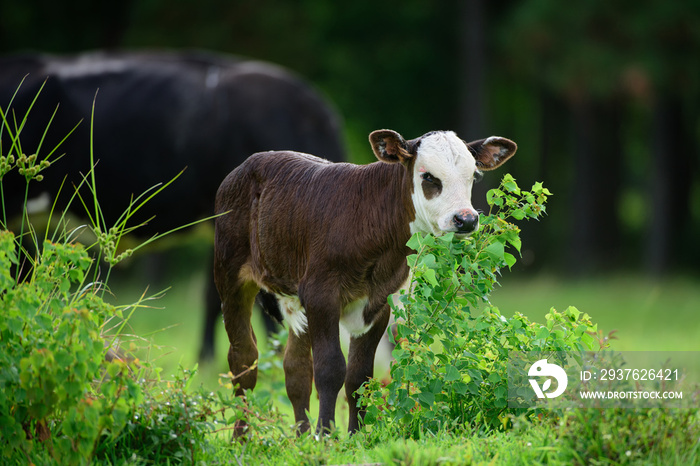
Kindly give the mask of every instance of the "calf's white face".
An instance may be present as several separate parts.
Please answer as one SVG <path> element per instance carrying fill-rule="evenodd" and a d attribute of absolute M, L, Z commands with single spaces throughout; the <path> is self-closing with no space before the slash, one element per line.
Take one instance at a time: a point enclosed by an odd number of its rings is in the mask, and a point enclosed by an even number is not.
<path fill-rule="evenodd" d="M 438 235 L 448 232 L 464 235 L 471 233 L 478 228 L 478 215 L 471 203 L 472 185 L 479 174 L 474 158 L 464 142 L 451 132 L 436 132 L 422 138 L 416 149 L 416 156 L 412 174 L 414 187 L 412 198 L 416 214 L 415 220 L 411 225 L 411 232 L 421 231 Z"/>
<path fill-rule="evenodd" d="M 418 231 L 438 235 L 453 232 L 458 236 L 467 236 L 478 229 L 478 214 L 471 204 L 471 193 L 473 184 L 481 175 L 481 170 L 491 170 L 498 167 L 514 154 L 518 146 L 506 138 L 492 137 L 467 144 L 451 131 L 440 131 L 432 132 L 413 140 L 406 141 L 396 132 L 389 130 L 377 130 L 370 135 L 370 141 L 376 156 L 379 160 L 390 163 L 401 162 L 411 171 L 413 191 L 411 196 L 415 210 L 415 219 L 410 225 L 412 234 Z"/>

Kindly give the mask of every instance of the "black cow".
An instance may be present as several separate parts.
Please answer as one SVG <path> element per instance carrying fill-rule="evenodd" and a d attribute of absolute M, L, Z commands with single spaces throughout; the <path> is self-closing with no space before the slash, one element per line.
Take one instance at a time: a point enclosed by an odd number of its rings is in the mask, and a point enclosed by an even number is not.
<path fill-rule="evenodd" d="M 60 141 L 80 120 L 84 120 L 58 151 L 67 155 L 44 173 L 44 181 L 32 184 L 32 197 L 44 192 L 55 194 L 65 173 L 75 185 L 89 169 L 90 114 L 97 89 L 93 131 L 98 195 L 107 223 L 114 222 L 127 206 L 129 193 L 137 195 L 158 183 L 169 180 L 186 167 L 182 177 L 150 201 L 147 213 L 133 222 L 146 220 L 155 213 L 156 218 L 138 231 L 145 236 L 166 231 L 212 214 L 216 190 L 224 176 L 253 153 L 264 150 L 289 149 L 317 154 L 330 160 L 341 161 L 344 157 L 339 118 L 309 85 L 285 69 L 267 63 L 202 52 L 154 52 L 120 53 L 94 52 L 70 56 L 26 54 L 0 58 L 0 105 L 11 120 L 21 121 L 42 84 L 46 82 L 20 136 L 24 154 L 34 154 L 55 107 L 60 104 L 39 154 L 40 158 Z M 212 284 L 208 291 L 205 330 L 200 358 L 207 359 L 213 355 L 214 327 L 220 313 L 220 304 Z M 14 173 L 4 179 L 7 209 L 18 211 L 24 191 L 24 180 Z M 10 150 L 6 130 L 1 139 L 3 156 Z M 10 99 L 24 76 L 27 76 L 9 110 Z M 275 300 L 263 296 L 268 308 L 275 308 Z"/>

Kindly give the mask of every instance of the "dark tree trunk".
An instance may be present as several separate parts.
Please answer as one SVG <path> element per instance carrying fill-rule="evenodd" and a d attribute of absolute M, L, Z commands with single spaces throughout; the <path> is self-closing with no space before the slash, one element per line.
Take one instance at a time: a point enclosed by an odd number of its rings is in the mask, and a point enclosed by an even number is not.
<path fill-rule="evenodd" d="M 560 252 L 569 245 L 568 232 L 563 222 L 571 208 L 571 200 L 567 198 L 571 192 L 569 178 L 565 175 L 571 168 L 571 161 L 561 154 L 571 154 L 569 134 L 572 122 L 562 116 L 570 114 L 570 109 L 566 102 L 544 87 L 539 90 L 540 102 L 540 115 L 539 152 L 537 156 L 537 170 L 534 180 L 542 182 L 555 195 L 548 200 L 547 212 L 554 217 L 538 223 L 529 223 L 522 233 L 524 244 L 532 244 L 532 249 L 529 254 L 523 256 L 524 262 L 531 262 L 535 265 L 549 265 L 561 269 L 568 270 L 568 258 Z"/>
<path fill-rule="evenodd" d="M 675 245 L 680 245 L 680 235 L 687 220 L 691 183 L 691 162 L 693 147 L 683 118 L 682 103 L 679 98 L 667 95 L 659 98 L 654 107 L 652 141 L 652 158 L 650 178 L 650 193 L 648 219 L 648 233 L 646 249 L 646 262 L 648 271 L 655 276 L 663 275 L 673 263 Z"/>
<path fill-rule="evenodd" d="M 570 268 L 574 273 L 588 273 L 617 266 L 617 251 L 619 246 L 620 234 L 617 212 L 617 202 L 620 194 L 622 157 L 623 152 L 620 135 L 621 112 L 619 103 L 613 99 L 602 103 L 583 101 L 574 104 L 573 112 L 574 134 L 573 164 L 574 174 L 571 197 L 572 230 L 570 236 L 571 240 L 569 248 Z"/>
<path fill-rule="evenodd" d="M 485 112 L 484 98 L 485 90 L 484 82 L 485 64 L 484 9 L 483 0 L 466 0 L 461 2 L 458 11 L 459 15 L 460 43 L 459 70 L 462 77 L 460 88 L 459 127 L 457 132 L 464 140 L 472 140 L 484 137 L 485 125 L 484 126 Z"/>

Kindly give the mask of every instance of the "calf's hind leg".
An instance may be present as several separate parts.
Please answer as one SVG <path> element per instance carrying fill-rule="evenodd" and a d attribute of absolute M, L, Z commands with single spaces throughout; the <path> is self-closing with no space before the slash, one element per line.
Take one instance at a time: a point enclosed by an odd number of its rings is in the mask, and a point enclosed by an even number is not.
<path fill-rule="evenodd" d="M 243 282 L 229 289 L 222 297 L 222 310 L 225 327 L 230 344 L 228 355 L 229 368 L 234 377 L 233 385 L 240 384 L 235 395 L 242 395 L 244 390 L 254 388 L 257 380 L 257 368 L 254 364 L 258 358 L 256 339 L 251 322 L 251 318 L 254 301 L 259 289 L 255 282 Z"/>
<path fill-rule="evenodd" d="M 239 396 L 244 396 L 244 390 L 250 390 L 255 387 L 257 379 L 257 369 L 256 362 L 258 355 L 255 335 L 251 323 L 251 317 L 254 301 L 259 289 L 254 282 L 243 282 L 231 287 L 226 287 L 226 292 L 222 293 L 220 287 L 220 293 L 222 301 L 222 310 L 225 327 L 230 343 L 228 354 L 228 361 L 230 370 L 234 378 L 232 382 L 237 388 L 235 394 Z M 238 437 L 244 433 L 247 425 L 245 421 L 238 421 L 235 426 L 234 437 Z"/>

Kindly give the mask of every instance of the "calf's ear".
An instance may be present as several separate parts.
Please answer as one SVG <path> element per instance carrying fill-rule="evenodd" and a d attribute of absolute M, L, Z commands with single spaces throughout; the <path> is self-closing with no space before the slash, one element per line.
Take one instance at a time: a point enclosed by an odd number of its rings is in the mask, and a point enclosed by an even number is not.
<path fill-rule="evenodd" d="M 492 170 L 499 167 L 515 154 L 517 147 L 517 143 L 505 138 L 493 136 L 488 138 L 467 143 L 468 147 L 474 156 L 478 168 L 485 171 Z"/>
<path fill-rule="evenodd" d="M 408 142 L 398 133 L 392 130 L 375 130 L 368 137 L 374 153 L 378 160 L 388 163 L 402 163 L 406 162 L 413 157 L 410 151 Z"/>

